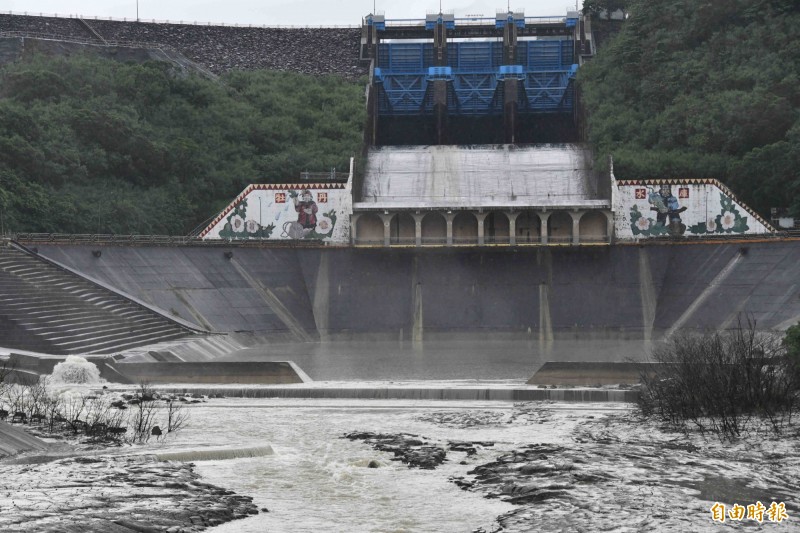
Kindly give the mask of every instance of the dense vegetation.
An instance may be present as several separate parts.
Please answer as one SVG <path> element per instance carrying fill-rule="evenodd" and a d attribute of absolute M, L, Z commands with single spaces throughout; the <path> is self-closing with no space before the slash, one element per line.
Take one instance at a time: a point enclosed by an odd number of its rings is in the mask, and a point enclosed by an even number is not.
<path fill-rule="evenodd" d="M 334 77 L 319 78 L 279 72 L 235 72 L 215 81 L 196 76 L 176 76 L 166 63 L 121 63 L 92 57 L 54 58 L 40 56 L 0 68 L 0 214 L 4 230 L 37 232 L 183 234 L 217 212 L 250 182 L 297 181 L 300 171 L 347 170 L 350 156 L 359 152 L 364 115 L 363 86 Z"/>
<path fill-rule="evenodd" d="M 620 31 L 579 74 L 585 104 L 588 112 L 589 140 L 596 146 L 600 159 L 612 154 L 617 178 L 677 177 L 721 179 L 762 214 L 769 214 L 769 207 L 792 207 L 795 214 L 800 215 L 800 61 L 800 3 L 795 0 L 731 0 L 727 1 L 665 0 L 597 0 L 600 9 L 609 4 L 626 9 L 629 17 Z"/>
<path fill-rule="evenodd" d="M 755 321 L 749 320 L 728 331 L 699 334 L 685 334 L 671 337 L 654 349 L 653 358 L 657 364 L 650 367 L 643 373 L 638 405 L 644 414 L 666 421 L 679 428 L 694 426 L 702 431 L 710 430 L 725 438 L 737 437 L 766 421 L 770 427 L 779 433 L 791 427 L 792 419 L 800 405 L 800 374 L 797 370 L 796 347 L 799 326 L 790 328 L 783 340 L 775 333 L 757 331 Z"/>

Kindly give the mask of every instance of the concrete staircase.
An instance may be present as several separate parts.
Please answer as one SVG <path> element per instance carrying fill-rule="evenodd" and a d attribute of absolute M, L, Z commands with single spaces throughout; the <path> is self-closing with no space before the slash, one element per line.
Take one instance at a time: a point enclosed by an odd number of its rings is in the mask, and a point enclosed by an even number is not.
<path fill-rule="evenodd" d="M 38 352 L 54 354 L 109 354 L 137 347 L 181 338 L 193 334 L 191 330 L 122 296 L 56 266 L 31 253 L 11 245 L 0 245 L 0 346 Z"/>

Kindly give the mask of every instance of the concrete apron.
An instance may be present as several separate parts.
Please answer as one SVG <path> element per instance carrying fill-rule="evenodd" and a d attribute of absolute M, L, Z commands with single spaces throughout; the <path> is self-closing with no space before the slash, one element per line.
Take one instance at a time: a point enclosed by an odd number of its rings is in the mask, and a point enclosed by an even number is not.
<path fill-rule="evenodd" d="M 391 386 L 345 386 L 337 387 L 325 386 L 315 387 L 311 385 L 278 387 L 265 386 L 243 387 L 231 387 L 195 386 L 186 384 L 186 386 L 157 386 L 156 390 L 163 393 L 180 394 L 197 394 L 211 397 L 262 398 L 360 399 L 419 400 L 480 401 L 514 401 L 603 402 L 635 403 L 638 399 L 638 391 L 617 389 L 581 388 L 482 387 L 478 386 L 459 387 Z"/>

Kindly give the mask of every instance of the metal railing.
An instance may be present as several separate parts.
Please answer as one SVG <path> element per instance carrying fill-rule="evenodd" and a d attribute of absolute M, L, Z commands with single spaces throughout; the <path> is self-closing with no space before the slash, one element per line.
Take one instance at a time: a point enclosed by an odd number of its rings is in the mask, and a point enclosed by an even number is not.
<path fill-rule="evenodd" d="M 424 245 L 439 245 L 439 246 L 447 244 L 447 237 L 424 237 L 424 235 L 421 239 L 421 243 L 424 247 Z"/>
<path fill-rule="evenodd" d="M 275 247 L 298 248 L 321 248 L 349 246 L 348 244 L 334 243 L 312 240 L 243 239 L 239 240 L 205 239 L 194 236 L 152 235 L 85 234 L 35 233 L 12 233 L 7 236 L 13 241 L 28 244 L 86 244 L 109 245 L 192 246 L 217 247 Z"/>
<path fill-rule="evenodd" d="M 541 237 L 538 235 L 515 235 L 515 242 L 518 244 L 541 244 Z"/>
<path fill-rule="evenodd" d="M 570 236 L 548 236 L 548 244 L 567 244 L 572 243 L 574 237 Z"/>
<path fill-rule="evenodd" d="M 777 231 L 768 233 L 743 235 L 745 234 L 717 234 L 695 235 L 667 235 L 635 239 L 617 240 L 616 242 L 622 244 L 661 243 L 667 244 L 682 243 L 706 243 L 737 242 L 760 241 L 770 241 L 784 239 L 793 239 L 800 238 L 800 232 L 794 234 L 786 231 Z"/>
<path fill-rule="evenodd" d="M 510 237 L 506 235 L 507 236 L 484 236 L 484 243 L 487 244 L 506 244 L 506 245 L 510 243 Z"/>
<path fill-rule="evenodd" d="M 608 243 L 609 241 L 608 236 L 589 235 L 587 236 L 580 236 L 580 243 Z"/>
<path fill-rule="evenodd" d="M 312 240 L 242 239 L 205 239 L 191 235 L 90 234 L 41 233 L 11 232 L 2 236 L 16 242 L 31 244 L 87 244 L 110 245 L 194 246 L 283 247 L 349 247 L 350 243 L 334 243 Z M 669 243 L 740 242 L 772 241 L 783 239 L 800 239 L 800 231 L 795 230 L 772 233 L 747 235 L 732 235 L 662 236 L 636 240 L 632 239 L 615 241 L 620 244 Z M 606 236 L 590 235 L 580 236 L 578 245 L 587 244 L 610 243 L 610 238 Z M 542 245 L 539 235 L 515 237 L 515 245 Z M 484 236 L 484 244 L 510 245 L 510 236 Z M 447 238 L 443 236 L 427 237 L 423 236 L 420 240 L 421 245 L 447 245 Z M 451 242 L 455 245 L 478 245 L 477 235 L 468 237 L 453 237 Z M 416 237 L 390 237 L 390 245 L 416 245 Z M 384 246 L 383 238 L 355 239 L 354 245 Z M 572 244 L 572 236 L 549 236 L 548 244 Z"/>
<path fill-rule="evenodd" d="M 356 239 L 353 243 L 357 246 L 384 246 L 384 239 Z"/>
<path fill-rule="evenodd" d="M 496 22 L 496 17 L 454 17 L 453 20 L 456 26 L 495 26 Z M 415 26 L 424 27 L 426 24 L 426 19 L 414 18 L 387 18 L 383 21 L 386 27 L 404 27 Z M 561 25 L 565 24 L 566 16 L 533 16 L 524 18 L 526 24 L 546 24 Z"/>
<path fill-rule="evenodd" d="M 300 181 L 325 182 L 346 182 L 349 176 L 349 173 L 341 172 L 337 172 L 335 168 L 328 172 L 313 172 L 305 171 L 301 172 L 299 177 Z"/>

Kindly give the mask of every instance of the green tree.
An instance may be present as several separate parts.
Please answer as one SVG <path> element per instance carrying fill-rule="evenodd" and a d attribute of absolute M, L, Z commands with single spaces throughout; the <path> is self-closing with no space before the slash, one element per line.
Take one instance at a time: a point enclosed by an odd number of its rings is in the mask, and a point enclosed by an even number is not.
<path fill-rule="evenodd" d="M 588 140 L 595 146 L 599 161 L 605 161 L 613 154 L 616 177 L 632 179 L 654 177 L 677 178 L 715 178 L 727 183 L 743 200 L 767 217 L 771 207 L 790 207 L 800 215 L 800 181 L 796 177 L 800 153 L 800 71 L 800 3 L 787 0 L 737 0 L 699 3 L 688 0 L 627 0 L 628 18 L 619 31 L 578 74 L 582 100 L 587 110 Z M 589 7 L 603 3 L 587 3 Z"/>
<path fill-rule="evenodd" d="M 584 0 L 582 12 L 585 14 L 589 14 L 598 17 L 602 15 L 608 20 L 614 12 L 620 11 L 624 14 L 627 10 L 628 0 Z"/>
<path fill-rule="evenodd" d="M 249 183 L 296 181 L 300 171 L 346 170 L 350 156 L 359 152 L 364 115 L 363 86 L 334 77 L 318 78 L 283 72 L 234 72 L 215 82 L 198 76 L 176 77 L 165 62 L 122 63 L 89 56 L 53 57 L 30 55 L 22 61 L 0 67 L 0 219 L 4 229 L 15 231 L 88 233 L 185 233 L 217 212 Z"/>

